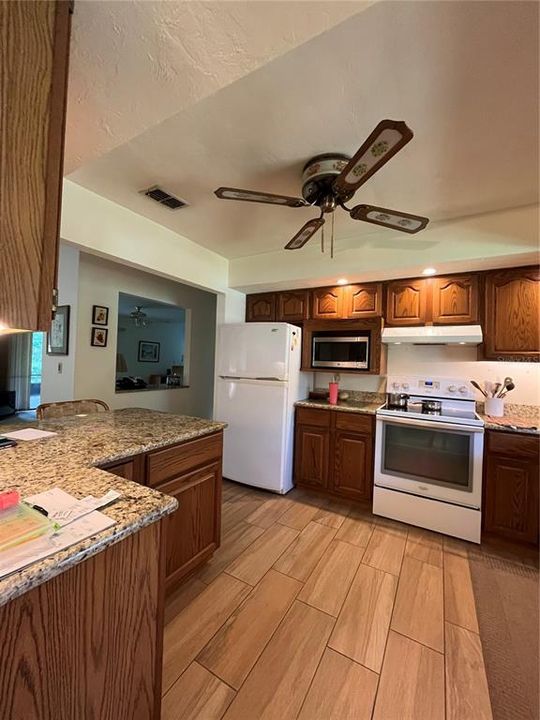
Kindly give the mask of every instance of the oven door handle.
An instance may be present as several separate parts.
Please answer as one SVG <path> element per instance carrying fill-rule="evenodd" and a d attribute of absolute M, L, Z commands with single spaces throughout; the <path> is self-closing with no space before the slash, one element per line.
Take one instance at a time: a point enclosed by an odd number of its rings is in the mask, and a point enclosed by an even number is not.
<path fill-rule="evenodd" d="M 396 418 L 385 416 L 377 416 L 377 422 L 388 422 L 394 424 L 401 424 L 410 426 L 414 426 L 418 428 L 425 428 L 445 430 L 464 431 L 470 433 L 484 433 L 484 426 L 474 426 L 458 424 L 424 420 L 418 421 L 414 419 Z"/>

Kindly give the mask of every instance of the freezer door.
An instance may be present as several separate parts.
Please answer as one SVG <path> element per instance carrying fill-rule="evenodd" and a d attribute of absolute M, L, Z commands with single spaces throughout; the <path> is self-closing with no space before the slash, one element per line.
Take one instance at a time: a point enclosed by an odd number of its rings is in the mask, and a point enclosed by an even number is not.
<path fill-rule="evenodd" d="M 245 323 L 219 326 L 218 334 L 218 343 L 217 372 L 218 376 L 226 377 L 257 378 L 287 380 L 289 369 L 289 357 L 291 350 L 291 329 L 299 330 L 285 323 Z"/>
<path fill-rule="evenodd" d="M 224 433 L 223 477 L 248 485 L 263 488 L 280 493 L 286 493 L 292 486 L 292 455 L 293 433 L 292 408 L 288 408 L 288 388 L 286 383 L 280 382 L 245 380 L 227 380 L 219 379 L 217 383 L 216 408 L 215 417 L 229 424 Z"/>

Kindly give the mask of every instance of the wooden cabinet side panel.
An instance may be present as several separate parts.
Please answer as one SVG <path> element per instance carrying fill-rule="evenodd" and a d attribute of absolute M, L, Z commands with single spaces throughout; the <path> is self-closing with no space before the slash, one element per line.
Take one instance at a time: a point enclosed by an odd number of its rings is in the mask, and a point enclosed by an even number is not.
<path fill-rule="evenodd" d="M 0 60 L 4 81 L 0 85 L 0 240 L 2 252 L 0 295 L 1 321 L 12 327 L 46 331 L 51 323 L 52 291 L 55 283 L 62 180 L 64 128 L 70 21 L 68 2 L 2 2 L 0 6 Z"/>
<path fill-rule="evenodd" d="M 484 345 L 486 358 L 498 359 L 528 357 L 536 359 L 540 356 L 540 273 L 537 267 L 488 273 L 486 277 L 485 304 L 485 332 Z"/>
<path fill-rule="evenodd" d="M 432 319 L 434 324 L 468 324 L 478 322 L 478 276 L 473 275 L 465 276 L 452 276 L 445 278 L 434 278 L 432 288 Z"/>
<path fill-rule="evenodd" d="M 118 720 L 158 720 L 160 683 L 156 673 L 160 664 L 162 621 L 159 591 L 161 523 L 155 523 L 0 608 L 0 717 L 12 720 L 49 720 L 53 718 L 114 718 Z"/>

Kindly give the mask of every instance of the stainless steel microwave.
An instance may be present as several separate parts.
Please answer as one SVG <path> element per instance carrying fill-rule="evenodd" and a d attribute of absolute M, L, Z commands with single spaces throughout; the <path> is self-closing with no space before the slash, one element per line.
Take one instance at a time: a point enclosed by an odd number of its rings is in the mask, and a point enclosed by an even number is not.
<path fill-rule="evenodd" d="M 345 369 L 364 370 L 369 369 L 369 348 L 370 338 L 369 333 L 359 335 L 349 336 L 344 334 L 336 335 L 325 333 L 317 333 L 312 336 L 312 368 L 327 368 L 333 370 Z"/>

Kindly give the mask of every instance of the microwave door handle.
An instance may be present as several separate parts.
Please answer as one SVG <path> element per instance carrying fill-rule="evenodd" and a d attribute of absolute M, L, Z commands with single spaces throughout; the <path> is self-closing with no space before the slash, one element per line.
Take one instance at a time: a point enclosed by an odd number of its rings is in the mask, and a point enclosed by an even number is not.
<path fill-rule="evenodd" d="M 430 428 L 442 430 L 447 430 L 462 431 L 474 433 L 484 433 L 484 426 L 473 426 L 449 423 L 433 421 L 423 420 L 419 422 L 413 419 L 399 418 L 395 418 L 387 416 L 378 416 L 377 420 L 394 424 L 412 425 L 418 428 Z"/>

